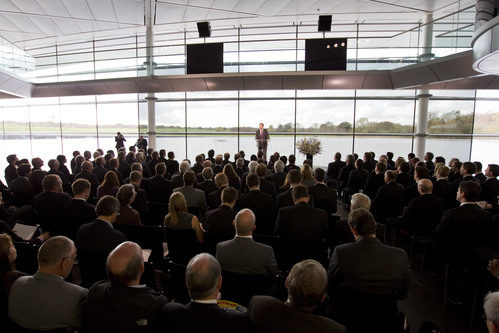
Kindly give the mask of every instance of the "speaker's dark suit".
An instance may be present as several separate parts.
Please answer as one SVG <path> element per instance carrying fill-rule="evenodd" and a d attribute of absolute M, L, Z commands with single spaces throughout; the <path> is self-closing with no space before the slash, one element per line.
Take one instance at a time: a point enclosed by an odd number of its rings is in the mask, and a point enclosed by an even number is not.
<path fill-rule="evenodd" d="M 8 186 L 10 187 L 12 181 L 18 178 L 17 171 L 17 169 L 15 165 L 9 164 L 5 169 L 5 178 Z"/>
<path fill-rule="evenodd" d="M 275 214 L 274 203 L 273 198 L 269 195 L 259 190 L 252 190 L 238 198 L 235 208 L 236 212 L 246 208 L 250 209 L 255 214 L 256 220 L 256 234 L 272 234 L 274 229 L 274 224 Z"/>
<path fill-rule="evenodd" d="M 277 271 L 277 265 L 273 249 L 270 246 L 256 242 L 250 238 L 244 238 L 236 236 L 234 239 L 225 241 L 217 244 L 216 249 L 216 256 L 223 270 L 225 270 L 242 274 L 255 275 L 274 275 Z"/>
<path fill-rule="evenodd" d="M 60 233 L 65 236 L 71 239 L 76 239 L 76 235 L 78 230 L 81 225 L 92 222 L 96 219 L 95 208 L 94 206 L 81 199 L 75 199 L 69 201 L 63 210 L 61 228 Z"/>
<path fill-rule="evenodd" d="M 377 173 L 379 174 L 370 175 L 367 180 L 365 184 L 363 193 L 367 195 L 371 200 L 374 199 L 377 193 L 379 188 L 385 185 L 384 177 L 384 173 Z"/>
<path fill-rule="evenodd" d="M 341 169 L 342 168 L 346 166 L 346 162 L 339 160 L 340 161 L 335 161 L 328 164 L 328 166 L 326 176 L 328 180 L 337 180 Z"/>
<path fill-rule="evenodd" d="M 326 210 L 329 214 L 337 212 L 337 193 L 335 189 L 331 188 L 326 185 L 322 183 L 318 183 L 308 189 L 309 193 L 313 198 L 315 207 L 320 208 Z"/>
<path fill-rule="evenodd" d="M 148 287 L 119 287 L 111 286 L 110 282 L 100 281 L 92 286 L 89 290 L 87 299 L 82 308 L 83 326 L 81 332 L 158 332 L 158 314 L 164 305 L 168 303 L 168 299 L 159 293 Z"/>
<path fill-rule="evenodd" d="M 372 204 L 371 209 L 377 221 L 380 222 L 385 218 L 401 216 L 404 203 L 403 202 L 404 186 L 392 181 L 379 188 L 378 192 Z"/>
<path fill-rule="evenodd" d="M 206 199 L 207 199 L 209 194 L 213 192 L 217 191 L 218 188 L 214 182 L 210 179 L 205 179 L 204 181 L 198 184 L 197 188 L 203 191 L 205 195 Z"/>
<path fill-rule="evenodd" d="M 49 231 L 54 235 L 61 233 L 62 216 L 64 208 L 72 199 L 68 194 L 52 192 L 42 192 L 34 197 L 34 206 L 37 211 L 40 224 L 44 232 Z"/>
<path fill-rule="evenodd" d="M 80 179 L 85 179 L 90 182 L 91 185 L 90 196 L 89 198 L 90 200 L 97 197 L 96 196 L 97 189 L 100 184 L 95 174 L 83 170 L 75 176 L 75 180 Z"/>
<path fill-rule="evenodd" d="M 473 203 L 462 204 L 458 207 L 447 211 L 443 214 L 442 219 L 433 233 L 433 237 L 437 243 L 440 250 L 449 257 L 459 259 L 460 258 L 464 260 L 465 255 L 469 253 L 472 248 L 481 244 L 485 235 L 485 231 L 491 220 L 490 213 L 482 209 L 477 205 Z"/>
<path fill-rule="evenodd" d="M 77 232 L 76 244 L 79 251 L 91 254 L 95 254 L 107 256 L 115 247 L 125 241 L 126 239 L 125 235 L 119 231 L 115 230 L 111 224 L 102 220 L 98 219 L 93 222 L 82 225 Z"/>
<path fill-rule="evenodd" d="M 185 306 L 178 303 L 169 303 L 164 306 L 159 316 L 163 331 L 176 332 L 194 333 L 205 332 L 227 332 L 240 333 L 251 332 L 250 323 L 247 314 L 242 312 L 226 311 L 222 309 L 216 304 L 200 304 L 192 301 Z"/>
<path fill-rule="evenodd" d="M 408 207 L 403 216 L 402 225 L 403 229 L 409 233 L 409 235 L 427 236 L 431 234 L 439 222 L 442 216 L 444 210 L 443 201 L 440 197 L 432 194 L 423 194 L 410 202 Z"/>
<path fill-rule="evenodd" d="M 269 296 L 254 296 L 251 300 L 249 305 L 248 312 L 251 321 L 256 332 L 277 332 L 298 333 L 303 332 L 326 333 L 335 333 L 346 332 L 346 328 L 331 319 L 308 312 L 303 311 L 289 303 L 284 303 L 279 300 Z"/>
<path fill-rule="evenodd" d="M 286 177 L 286 174 L 284 173 L 272 173 L 266 177 L 266 179 L 274 184 L 276 189 L 276 193 L 280 193 L 280 189 L 283 185 Z"/>
<path fill-rule="evenodd" d="M 25 205 L 33 205 L 34 194 L 31 183 L 27 177 L 20 177 L 13 180 L 10 186 L 10 188 L 13 193 L 13 198 L 14 204 L 18 207 Z"/>
<path fill-rule="evenodd" d="M 147 197 L 149 201 L 161 202 L 168 203 L 171 195 L 173 191 L 173 187 L 171 182 L 163 177 L 158 175 L 148 179 L 147 192 Z"/>
<path fill-rule="evenodd" d="M 481 190 L 482 188 L 481 196 L 482 200 L 486 201 L 491 204 L 498 204 L 497 197 L 499 194 L 499 180 L 496 178 L 489 178 L 483 183 L 482 184 Z"/>
<path fill-rule="evenodd" d="M 257 141 L 257 146 L 258 150 L 262 150 L 263 152 L 263 158 L 266 162 L 268 141 L 270 138 L 267 129 L 263 129 L 261 130 L 257 130 L 256 133 L 255 138 Z"/>
<path fill-rule="evenodd" d="M 327 216 L 326 212 L 320 209 L 310 207 L 310 205 L 306 203 L 299 203 L 290 207 L 284 207 L 279 210 L 276 221 L 275 234 L 282 237 L 288 237 L 292 239 L 296 239 L 306 241 L 319 241 L 327 237 L 327 233 L 328 229 L 327 224 Z"/>
<path fill-rule="evenodd" d="M 207 211 L 203 219 L 203 227 L 207 232 L 212 233 L 219 234 L 234 235 L 235 231 L 233 223 L 236 213 L 230 206 L 223 204 L 221 206 L 215 209 Z"/>
<path fill-rule="evenodd" d="M 456 199 L 456 192 L 453 185 L 445 179 L 438 179 L 433 185 L 432 195 L 433 194 L 443 199 L 444 207 L 446 209 L 454 208 L 458 205 L 458 201 Z"/>

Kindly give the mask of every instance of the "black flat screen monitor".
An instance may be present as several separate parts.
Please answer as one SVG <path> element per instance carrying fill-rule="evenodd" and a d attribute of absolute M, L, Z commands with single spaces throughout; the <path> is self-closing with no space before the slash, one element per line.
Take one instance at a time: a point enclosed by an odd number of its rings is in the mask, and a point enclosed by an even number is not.
<path fill-rule="evenodd" d="M 223 73 L 223 43 L 208 43 L 204 44 L 187 44 L 187 74 L 194 74 L 217 73 Z"/>
<path fill-rule="evenodd" d="M 305 45 L 305 71 L 331 70 L 346 70 L 347 40 L 346 38 L 335 38 L 333 39 L 307 39 Z"/>

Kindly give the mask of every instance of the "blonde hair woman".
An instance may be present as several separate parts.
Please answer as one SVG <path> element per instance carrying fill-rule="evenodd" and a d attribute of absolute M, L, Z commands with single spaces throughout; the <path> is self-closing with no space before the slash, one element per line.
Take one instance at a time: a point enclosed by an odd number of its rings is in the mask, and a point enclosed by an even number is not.
<path fill-rule="evenodd" d="M 199 243 L 203 242 L 204 238 L 203 231 L 200 223 L 198 219 L 195 215 L 188 213 L 187 205 L 185 198 L 183 194 L 179 192 L 175 192 L 170 196 L 169 203 L 169 213 L 165 216 L 164 223 L 165 227 L 169 229 L 182 230 L 189 230 L 191 229 L 195 231 L 196 239 Z"/>
<path fill-rule="evenodd" d="M 313 178 L 313 174 L 311 166 L 308 164 L 304 164 L 301 169 L 302 174 L 303 178 L 302 179 L 301 184 L 307 186 L 308 188 L 317 184 L 316 183 L 314 176 Z"/>

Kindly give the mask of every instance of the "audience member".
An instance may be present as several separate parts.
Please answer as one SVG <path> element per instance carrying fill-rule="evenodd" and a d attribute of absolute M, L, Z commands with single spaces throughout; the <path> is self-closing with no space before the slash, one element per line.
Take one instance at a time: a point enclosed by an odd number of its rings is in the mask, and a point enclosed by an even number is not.
<path fill-rule="evenodd" d="M 58 236 L 49 239 L 43 243 L 38 252 L 38 262 L 39 268 L 34 276 L 26 276 L 18 278 L 12 286 L 9 297 L 9 318 L 17 325 L 25 329 L 44 331 L 59 329 L 63 328 L 67 331 L 74 331 L 79 329 L 82 323 L 80 306 L 87 296 L 88 290 L 63 280 L 69 276 L 76 259 L 76 250 L 73 241 L 63 236 Z"/>
<path fill-rule="evenodd" d="M 328 164 L 327 173 L 327 178 L 326 176 L 327 181 L 332 181 L 333 183 L 332 182 L 333 185 L 337 184 L 337 182 L 340 171 L 346 164 L 345 162 L 341 160 L 341 153 L 337 152 L 336 152 L 334 156 L 334 162 L 332 162 Z"/>
<path fill-rule="evenodd" d="M 31 174 L 29 177 L 33 190 L 33 191 L 35 195 L 40 193 L 44 191 L 43 190 L 42 181 L 46 174 L 47 173 L 40 168 L 44 165 L 43 159 L 37 157 L 32 159 L 31 163 L 33 167 Z"/>
<path fill-rule="evenodd" d="M 139 171 L 132 171 L 130 175 L 130 184 L 134 186 L 135 192 L 135 197 L 131 205 L 131 207 L 137 211 L 140 215 L 140 219 L 143 221 L 147 221 L 148 217 L 148 205 L 147 194 L 141 187 L 144 179 L 142 175 Z"/>
<path fill-rule="evenodd" d="M 97 191 L 98 185 L 99 187 L 99 182 L 95 174 L 91 173 L 93 172 L 93 166 L 92 162 L 88 161 L 84 161 L 81 165 L 81 172 L 79 173 L 75 176 L 75 180 L 80 179 L 85 179 L 90 182 L 91 186 L 90 198 L 91 202 L 95 202 L 96 201 L 92 201 L 96 198 Z"/>
<path fill-rule="evenodd" d="M 314 310 L 325 300 L 328 281 L 326 272 L 322 265 L 316 261 L 312 260 L 304 260 L 294 265 L 286 279 L 285 285 L 288 292 L 288 296 L 287 301 L 283 303 L 279 300 L 269 296 L 254 296 L 251 300 L 249 305 L 248 312 L 251 322 L 256 332 L 329 332 L 333 333 L 338 332 L 346 332 L 346 328 L 331 319 L 314 314 Z"/>
<path fill-rule="evenodd" d="M 97 191 L 97 199 L 99 199 L 106 195 L 116 196 L 117 193 L 120 186 L 120 183 L 118 177 L 116 173 L 112 171 L 108 171 L 105 175 L 102 184 L 98 186 Z"/>
<path fill-rule="evenodd" d="M 222 191 L 221 198 L 222 204 L 218 208 L 208 211 L 204 217 L 203 222 L 203 229 L 209 233 L 221 236 L 226 239 L 230 238 L 234 236 L 234 231 L 233 222 L 236 215 L 234 208 L 236 201 L 238 198 L 238 191 L 232 187 L 227 187 Z"/>
<path fill-rule="evenodd" d="M 210 193 L 207 198 L 207 204 L 209 208 L 210 209 L 214 209 L 220 206 L 221 202 L 221 194 L 224 188 L 228 187 L 228 181 L 227 177 L 224 173 L 220 173 L 215 176 L 215 185 L 217 186 L 217 190 L 213 192 Z"/>
<path fill-rule="evenodd" d="M 436 166 L 435 172 L 436 180 L 433 186 L 433 194 L 443 199 L 444 207 L 446 209 L 450 209 L 456 207 L 458 203 L 456 199 L 456 192 L 453 185 L 447 179 L 450 170 L 447 166 L 443 165 L 438 165 L 440 166 Z"/>
<path fill-rule="evenodd" d="M 364 186 L 363 193 L 367 195 L 370 199 L 374 199 L 380 187 L 382 187 L 385 183 L 384 179 L 384 175 L 387 169 L 387 164 L 382 162 L 378 162 L 375 167 L 374 174 L 371 174 L 367 179 Z"/>
<path fill-rule="evenodd" d="M 123 242 L 108 255 L 106 267 L 109 281 L 101 281 L 93 285 L 88 292 L 88 297 L 83 307 L 83 326 L 80 332 L 135 332 L 140 331 L 155 332 L 159 330 L 158 323 L 158 314 L 163 306 L 168 303 L 167 297 L 140 283 L 141 277 L 144 272 L 144 261 L 141 247 L 133 242 Z"/>
<path fill-rule="evenodd" d="M 104 157 L 102 156 L 100 156 L 95 159 L 95 165 L 93 170 L 93 174 L 96 175 L 97 178 L 100 183 L 102 183 L 107 172 L 107 170 L 105 167 L 106 161 Z"/>
<path fill-rule="evenodd" d="M 495 333 L 499 332 L 499 291 L 496 291 L 485 296 L 483 308 L 484 310 L 487 328 L 489 333 Z"/>
<path fill-rule="evenodd" d="M 13 154 L 9 155 L 8 155 L 6 159 L 7 159 L 8 165 L 5 169 L 5 179 L 7 183 L 7 186 L 11 187 L 10 186 L 13 180 L 14 180 L 18 177 L 16 164 L 18 160 L 17 155 Z"/>
<path fill-rule="evenodd" d="M 147 192 L 147 196 L 149 201 L 167 203 L 173 191 L 172 182 L 166 178 L 167 167 L 163 162 L 156 164 L 155 169 L 155 176 L 148 180 Z"/>
<path fill-rule="evenodd" d="M 482 163 L 478 161 L 476 161 L 472 163 L 476 164 L 475 165 L 476 170 L 474 176 L 475 180 L 481 184 L 481 183 L 485 182 L 487 178 L 486 175 L 483 174 L 482 169 Z"/>
<path fill-rule="evenodd" d="M 281 193 L 277 197 L 277 211 L 284 207 L 293 206 L 294 204 L 292 194 L 292 189 L 301 183 L 302 175 L 300 171 L 296 169 L 288 171 L 284 186 L 287 190 Z"/>
<path fill-rule="evenodd" d="M 170 303 L 165 305 L 162 312 L 161 317 L 165 329 L 175 332 L 180 331 L 189 333 L 202 331 L 215 332 L 219 331 L 241 333 L 250 331 L 250 325 L 247 314 L 230 310 L 224 311 L 217 304 L 217 299 L 219 299 L 219 291 L 222 285 L 222 281 L 221 268 L 217 260 L 212 256 L 206 253 L 202 253 L 191 259 L 186 268 L 186 282 L 191 300 L 191 302 L 185 306 L 178 303 Z"/>
<path fill-rule="evenodd" d="M 33 190 L 29 177 L 31 173 L 31 165 L 27 163 L 23 163 L 18 166 L 17 171 L 18 177 L 11 181 L 10 189 L 13 193 L 13 202 L 15 206 L 20 207 L 26 205 L 33 205 L 34 194 Z"/>
<path fill-rule="evenodd" d="M 16 270 L 15 261 L 17 257 L 17 252 L 15 247 L 13 244 L 12 239 L 7 233 L 0 233 L 0 325 L 5 328 L 8 327 L 8 297 L 12 285 L 16 279 L 24 275 L 24 274 Z"/>
<path fill-rule="evenodd" d="M 178 192 L 182 193 L 185 199 L 187 204 L 187 208 L 197 216 L 202 216 L 206 213 L 207 206 L 204 191 L 194 188 L 195 178 L 196 177 L 193 171 L 186 171 L 183 176 L 184 186 L 179 188 L 174 188 L 173 193 Z"/>
<path fill-rule="evenodd" d="M 268 171 L 267 167 L 265 164 L 261 163 L 256 167 L 256 174 L 257 174 L 259 178 L 259 182 L 260 190 L 264 193 L 274 196 L 276 193 L 276 188 L 273 182 L 269 181 L 265 179 L 267 177 Z"/>
<path fill-rule="evenodd" d="M 403 185 L 405 189 L 406 188 L 414 184 L 414 180 L 409 173 L 411 168 L 409 163 L 404 161 L 402 161 L 399 165 L 397 171 L 398 173 L 396 177 L 396 181 L 397 183 Z"/>
<path fill-rule="evenodd" d="M 286 173 L 293 169 L 300 170 L 300 168 L 299 167 L 295 165 L 296 158 L 295 155 L 291 154 L 288 158 L 288 165 L 285 166 L 284 171 Z"/>
<path fill-rule="evenodd" d="M 272 173 L 266 177 L 267 180 L 273 183 L 277 192 L 279 192 L 279 190 L 284 184 L 284 180 L 285 182 L 286 174 L 282 171 L 284 171 L 284 165 L 282 161 L 278 160 L 274 163 L 274 173 Z"/>
<path fill-rule="evenodd" d="M 241 180 L 237 174 L 234 170 L 232 164 L 226 164 L 223 169 L 223 173 L 227 176 L 229 186 L 234 188 L 239 191 L 241 190 Z"/>
<path fill-rule="evenodd" d="M 499 188 L 499 181 L 497 178 L 499 175 L 499 165 L 495 164 L 489 164 L 486 170 L 485 169 L 485 174 L 487 178 L 482 184 L 482 191 L 481 196 L 482 200 L 486 201 L 488 204 L 496 206 L 498 204 Z"/>
<path fill-rule="evenodd" d="M 40 224 L 41 227 L 44 232 L 50 232 L 54 235 L 59 234 L 64 229 L 61 224 L 63 223 L 62 216 L 64 208 L 72 199 L 68 194 L 63 193 L 62 181 L 58 175 L 48 175 L 44 177 L 42 184 L 44 191 L 34 197 L 34 207 L 37 211 Z"/>
<path fill-rule="evenodd" d="M 234 223 L 236 234 L 234 239 L 223 242 L 217 244 L 216 249 L 216 257 L 220 264 L 223 270 L 250 275 L 275 275 L 277 272 L 277 264 L 272 247 L 254 241 L 252 235 L 255 228 L 255 216 L 250 209 L 243 209 L 235 217 Z"/>
<path fill-rule="evenodd" d="M 71 239 L 76 239 L 76 235 L 78 230 L 81 225 L 92 222 L 96 219 L 95 207 L 87 202 L 90 195 L 90 190 L 91 184 L 85 179 L 79 179 L 74 181 L 71 187 L 74 195 L 73 200 L 70 200 L 63 209 L 62 216 L 62 222 L 60 232 L 63 235 Z"/>
<path fill-rule="evenodd" d="M 354 163 L 355 159 L 354 155 L 348 154 L 345 161 L 346 165 L 340 169 L 338 176 L 338 189 L 339 193 L 342 193 L 343 189 L 347 186 L 350 172 L 355 169 Z"/>
<path fill-rule="evenodd" d="M 135 225 L 142 225 L 139 213 L 134 209 L 131 206 L 135 200 L 136 194 L 134 186 L 130 184 L 125 184 L 120 187 L 117 193 L 117 198 L 120 203 L 119 214 L 116 219 L 115 224 Z"/>
<path fill-rule="evenodd" d="M 385 172 L 385 182 L 386 184 L 380 187 L 372 204 L 372 212 L 378 221 L 383 221 L 387 218 L 397 217 L 401 215 L 404 203 L 403 202 L 404 186 L 396 181 L 397 175 L 396 171 L 389 170 Z"/>
<path fill-rule="evenodd" d="M 316 168 L 314 172 L 314 176 L 316 184 L 308 189 L 309 193 L 313 198 L 315 206 L 324 210 L 330 215 L 337 212 L 337 193 L 335 189 L 327 186 L 324 181 L 325 181 L 325 171 L 321 168 Z"/>
<path fill-rule="evenodd" d="M 195 215 L 189 213 L 187 207 L 186 200 L 181 192 L 176 192 L 171 195 L 169 202 L 169 213 L 165 216 L 164 223 L 165 227 L 170 229 L 179 230 L 194 230 L 198 243 L 202 243 L 204 239 L 204 235 L 200 223 L 198 219 Z"/>
<path fill-rule="evenodd" d="M 123 175 L 121 171 L 119 171 L 120 163 L 118 159 L 116 158 L 111 158 L 108 163 L 109 167 L 109 171 L 111 171 L 115 173 L 118 178 L 119 187 L 120 186 L 124 183 L 124 180 Z"/>
<path fill-rule="evenodd" d="M 197 188 L 203 191 L 205 195 L 205 198 L 207 198 L 209 194 L 217 190 L 217 186 L 215 184 L 213 180 L 213 169 L 208 167 L 205 167 L 202 172 L 203 181 L 197 185 Z"/>

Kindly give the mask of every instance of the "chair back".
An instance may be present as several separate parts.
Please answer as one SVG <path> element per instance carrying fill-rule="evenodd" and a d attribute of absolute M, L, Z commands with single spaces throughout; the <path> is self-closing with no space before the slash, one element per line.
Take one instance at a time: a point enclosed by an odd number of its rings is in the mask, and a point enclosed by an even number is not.
<path fill-rule="evenodd" d="M 221 292 L 222 299 L 237 303 L 246 307 L 247 307 L 251 298 L 255 295 L 267 295 L 274 296 L 275 292 L 274 284 L 274 280 L 272 276 L 260 275 L 252 275 L 244 274 L 223 270 L 222 273 L 223 280 Z"/>
<path fill-rule="evenodd" d="M 317 241 L 302 240 L 288 237 L 280 237 L 279 244 L 277 251 L 278 262 L 283 270 L 288 270 L 295 264 L 303 260 L 310 259 L 316 260 L 325 266 L 327 265 L 327 242 L 325 238 Z"/>
<path fill-rule="evenodd" d="M 143 221 L 141 222 L 145 225 L 151 225 L 155 226 L 162 225 L 164 221 L 164 217 L 168 214 L 168 203 L 163 202 L 151 201 L 148 204 L 148 219 L 147 221 Z"/>
<path fill-rule="evenodd" d="M 196 245 L 195 240 L 195 234 L 194 230 L 178 230 L 165 228 L 166 241 L 168 245 L 169 257 L 175 261 L 180 263 L 184 263 L 188 262 L 195 252 Z"/>
<path fill-rule="evenodd" d="M 87 253 L 83 251 L 78 252 L 79 261 L 78 265 L 80 269 L 81 283 L 82 287 L 88 288 L 98 281 L 107 279 L 107 274 L 106 265 L 107 255 L 99 254 L 93 254 Z"/>
<path fill-rule="evenodd" d="M 14 245 L 17 251 L 16 269 L 20 271 L 31 275 L 35 274 L 38 268 L 37 256 L 40 245 L 32 243 L 26 242 L 13 242 Z"/>
<path fill-rule="evenodd" d="M 114 226 L 116 230 L 123 232 L 128 240 L 136 243 L 141 246 L 142 249 L 148 249 L 152 250 L 152 252 L 149 261 L 161 260 L 163 257 L 163 242 L 165 242 L 165 238 L 164 229 L 162 226 L 154 226 L 146 225 L 142 226 L 132 225 L 123 225 L 115 224 Z"/>
<path fill-rule="evenodd" d="M 172 261 L 168 262 L 168 263 L 163 276 L 164 279 L 163 284 L 165 287 L 165 291 L 168 298 L 174 299 L 174 301 L 179 303 L 186 304 L 190 301 L 190 299 L 186 285 L 185 277 L 186 269 L 186 265 Z"/>

